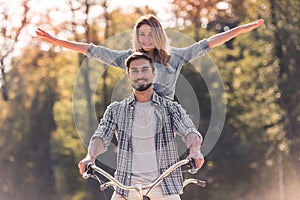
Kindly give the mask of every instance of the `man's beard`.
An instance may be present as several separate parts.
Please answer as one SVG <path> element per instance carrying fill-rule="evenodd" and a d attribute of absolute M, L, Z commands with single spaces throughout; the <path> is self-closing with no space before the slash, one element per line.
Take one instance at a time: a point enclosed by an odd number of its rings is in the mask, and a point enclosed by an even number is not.
<path fill-rule="evenodd" d="M 138 87 L 133 87 L 138 91 L 144 91 L 151 87 L 152 85 L 152 83 L 146 83 L 148 84 L 143 84 Z"/>
<path fill-rule="evenodd" d="M 135 90 L 140 91 L 144 91 L 151 87 L 152 86 L 152 82 L 150 83 L 149 83 L 147 78 L 140 78 L 133 81 L 138 84 L 132 84 L 132 86 Z M 140 81 L 144 81 L 144 83 L 140 85 L 139 84 L 138 82 Z"/>
<path fill-rule="evenodd" d="M 135 80 L 135 82 L 137 82 L 141 80 L 145 81 L 147 83 L 144 84 L 142 84 L 138 86 L 132 85 L 132 87 L 138 91 L 144 91 L 148 89 L 148 88 L 152 86 L 152 83 L 148 83 L 147 84 L 148 79 L 142 78 L 140 79 Z"/>

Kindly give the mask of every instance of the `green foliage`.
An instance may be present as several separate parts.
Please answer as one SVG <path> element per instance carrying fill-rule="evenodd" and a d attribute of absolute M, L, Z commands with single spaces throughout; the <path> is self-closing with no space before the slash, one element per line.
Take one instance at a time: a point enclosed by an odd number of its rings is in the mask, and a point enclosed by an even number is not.
<path fill-rule="evenodd" d="M 10 110 L 4 120 L 5 126 L 0 129 L 4 137 L 3 148 L 6 151 L 1 151 L 2 156 L 7 162 L 1 162 L 1 166 L 7 170 L 3 176 L 4 184 L 6 183 L 6 187 L 1 190 L 8 198 L 19 199 L 29 199 L 36 196 L 46 195 L 45 199 L 49 199 L 54 190 L 53 186 L 54 182 L 53 167 L 50 150 L 51 146 L 50 141 L 51 133 L 56 128 L 52 113 L 53 106 L 57 98 L 56 88 L 57 84 L 55 76 L 57 74 L 43 61 L 51 59 L 51 53 L 44 56 L 35 50 L 27 49 L 27 53 L 33 55 L 30 57 L 26 57 L 14 61 L 13 64 L 17 66 L 8 75 L 10 82 L 9 86 L 13 99 L 6 105 Z M 38 63 L 45 65 L 45 68 L 41 69 L 37 75 Z M 45 181 L 39 177 L 45 178 Z"/>

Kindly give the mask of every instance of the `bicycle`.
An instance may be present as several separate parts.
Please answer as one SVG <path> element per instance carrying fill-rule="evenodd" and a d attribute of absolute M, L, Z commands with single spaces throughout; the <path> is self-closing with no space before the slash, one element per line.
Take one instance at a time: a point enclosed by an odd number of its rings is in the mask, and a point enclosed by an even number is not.
<path fill-rule="evenodd" d="M 100 185 L 99 189 L 102 191 L 110 187 L 115 188 L 116 186 L 122 188 L 120 189 L 129 190 L 134 190 L 138 192 L 139 198 L 139 199 L 144 200 L 150 200 L 150 197 L 147 196 L 151 190 L 153 188 L 162 182 L 165 177 L 166 177 L 172 172 L 176 169 L 184 165 L 188 164 L 191 168 L 182 172 L 189 172 L 190 174 L 194 174 L 198 171 L 195 170 L 195 164 L 193 159 L 184 159 L 177 162 L 171 166 L 162 174 L 151 183 L 147 185 L 135 184 L 137 185 L 128 186 L 124 185 L 121 183 L 108 173 L 102 169 L 96 166 L 95 164 L 91 163 L 88 164 L 85 172 L 82 176 L 84 179 L 93 178 L 97 180 Z M 183 187 L 187 186 L 187 185 L 192 183 L 202 187 L 206 187 L 206 182 L 202 180 L 198 179 L 190 178 L 183 181 Z M 108 179 L 109 181 L 110 182 L 105 182 L 101 181 L 99 177 L 94 173 L 97 172 Z M 147 190 L 148 189 L 144 196 L 142 193 L 142 190 Z"/>

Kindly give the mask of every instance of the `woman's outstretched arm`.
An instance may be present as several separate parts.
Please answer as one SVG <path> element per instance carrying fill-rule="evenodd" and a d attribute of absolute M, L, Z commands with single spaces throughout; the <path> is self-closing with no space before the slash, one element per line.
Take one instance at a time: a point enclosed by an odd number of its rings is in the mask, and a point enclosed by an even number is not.
<path fill-rule="evenodd" d="M 72 50 L 76 51 L 77 52 L 85 54 L 90 46 L 90 44 L 84 43 L 75 42 L 59 39 L 53 36 L 42 29 L 40 28 L 39 27 L 36 31 L 37 37 L 43 40 L 56 46 L 58 46 Z"/>
<path fill-rule="evenodd" d="M 246 33 L 252 31 L 252 30 L 257 28 L 263 24 L 265 20 L 261 19 L 254 22 L 238 26 L 225 32 L 217 34 L 209 38 L 208 39 L 208 43 L 210 48 L 212 48 L 220 45 L 237 36 L 242 33 Z"/>

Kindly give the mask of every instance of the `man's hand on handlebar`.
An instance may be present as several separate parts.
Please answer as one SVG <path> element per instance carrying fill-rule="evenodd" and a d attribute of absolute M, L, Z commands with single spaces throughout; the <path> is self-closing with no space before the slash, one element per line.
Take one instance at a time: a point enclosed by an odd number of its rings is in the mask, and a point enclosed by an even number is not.
<path fill-rule="evenodd" d="M 188 157 L 187 158 L 187 159 L 192 158 L 194 159 L 195 165 L 195 169 L 198 171 L 203 165 L 205 161 L 204 158 L 203 154 L 200 151 L 200 150 L 195 151 L 191 150 L 190 149 L 190 153 Z"/>
<path fill-rule="evenodd" d="M 186 144 L 190 151 L 189 155 L 186 159 L 193 158 L 195 162 L 195 167 L 197 171 L 201 168 L 204 163 L 204 157 L 202 153 L 201 154 L 201 149 L 202 137 L 194 133 L 189 133 L 186 138 Z"/>
<path fill-rule="evenodd" d="M 80 174 L 84 174 L 84 173 L 86 170 L 87 164 L 91 163 L 95 164 L 95 157 L 90 155 L 87 155 L 85 158 L 78 163 L 78 166 Z"/>

